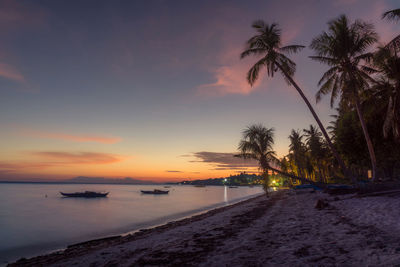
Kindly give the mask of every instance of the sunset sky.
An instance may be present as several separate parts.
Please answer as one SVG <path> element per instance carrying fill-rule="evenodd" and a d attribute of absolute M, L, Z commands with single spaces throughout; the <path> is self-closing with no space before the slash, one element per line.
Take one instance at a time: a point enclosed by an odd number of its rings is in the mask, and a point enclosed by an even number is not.
<path fill-rule="evenodd" d="M 352 19 L 358 18 L 374 23 L 383 43 L 400 33 L 400 25 L 380 20 L 382 12 L 399 7 L 398 1 L 360 0 L 322 0 L 206 1 L 149 0 L 145 1 L 0 1 L 0 152 L 0 180 L 64 179 L 76 176 L 129 177 L 140 179 L 171 181 L 226 176 L 243 170 L 256 171 L 255 164 L 231 157 L 236 150 L 243 129 L 253 123 L 261 123 L 276 130 L 276 150 L 279 156 L 287 155 L 290 130 L 307 128 L 310 123 L 315 124 L 307 108 L 293 88 L 288 86 L 278 74 L 271 80 L 264 72 L 256 86 L 250 87 L 245 80 L 246 72 L 256 59 L 239 60 L 239 55 L 246 40 L 254 34 L 250 24 L 257 19 L 279 23 L 283 32 L 283 44 L 300 44 L 308 46 L 313 38 L 327 28 L 326 23 L 344 13 Z M 316 105 L 314 96 L 317 90 L 317 83 L 326 67 L 308 59 L 312 52 L 307 48 L 293 58 L 298 67 L 295 78 L 313 104 L 326 126 L 335 110 L 330 109 L 328 97 Z"/>

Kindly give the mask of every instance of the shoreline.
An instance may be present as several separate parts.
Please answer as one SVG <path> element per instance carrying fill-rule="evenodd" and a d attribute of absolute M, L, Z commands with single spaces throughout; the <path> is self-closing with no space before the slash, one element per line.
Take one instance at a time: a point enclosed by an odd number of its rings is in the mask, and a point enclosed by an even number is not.
<path fill-rule="evenodd" d="M 281 190 L 271 194 L 269 198 L 260 196 L 231 205 L 212 210 L 205 213 L 150 229 L 145 229 L 134 234 L 103 240 L 96 240 L 71 246 L 63 252 L 50 254 L 16 262 L 10 266 L 166 266 L 343 266 L 392 266 L 400 263 L 400 209 L 400 194 L 375 197 L 332 196 L 319 192 Z M 321 201 L 325 204 L 321 206 L 315 205 Z"/>
<path fill-rule="evenodd" d="M 261 188 L 240 190 L 214 187 L 203 189 L 198 189 L 191 186 L 173 187 L 168 199 L 163 200 L 164 196 L 148 196 L 140 193 L 141 185 L 130 188 L 117 186 L 114 190 L 115 196 L 108 198 L 91 200 L 69 199 L 60 197 L 58 185 L 47 188 L 38 187 L 27 202 L 31 207 L 24 216 L 25 209 L 23 205 L 15 211 L 6 207 L 5 213 L 10 215 L 4 219 L 13 218 L 16 223 L 7 225 L 7 221 L 1 232 L 4 240 L 0 252 L 0 267 L 24 257 L 29 258 L 62 250 L 70 245 L 111 236 L 124 235 L 135 232 L 141 229 L 151 228 L 182 219 L 251 198 L 260 194 Z M 185 196 L 190 197 L 192 191 L 199 200 L 185 203 Z M 41 211 L 44 216 L 37 217 L 35 210 L 35 206 L 45 206 Z M 63 218 L 63 216 L 74 213 L 76 209 L 82 210 L 83 215 L 77 214 Z M 15 198 L 12 202 L 22 202 L 21 197 Z M 103 218 L 105 214 L 112 214 L 112 217 Z M 21 216 L 32 220 L 32 224 Z M 12 187 L 16 192 L 20 187 Z M 43 220 L 43 224 L 35 222 Z M 58 213 L 62 216 L 53 216 Z M 87 188 L 95 190 L 100 188 Z M 155 207 L 151 205 L 158 202 Z M 58 210 L 57 207 L 65 207 Z M 96 202 L 105 203 L 100 205 Z M 44 197 L 46 193 L 49 197 Z"/>
<path fill-rule="evenodd" d="M 176 216 L 179 217 L 163 223 L 160 223 L 130 231 L 124 232 L 120 234 L 106 236 L 93 239 L 68 245 L 66 247 L 58 249 L 50 250 L 46 253 L 28 258 L 22 257 L 10 263 L 4 263 L 8 266 L 16 264 L 19 266 L 22 262 L 39 260 L 40 261 L 45 257 L 59 256 L 65 254 L 69 255 L 72 249 L 73 251 L 82 249 L 87 250 L 96 249 L 100 246 L 105 245 L 110 245 L 115 242 L 126 242 L 142 238 L 143 236 L 161 232 L 167 230 L 201 220 L 219 213 L 254 200 L 265 197 L 264 192 L 255 196 L 244 197 L 227 204 L 216 205 L 211 207 L 206 207 L 203 209 L 199 209 L 200 211 L 195 210 L 193 214 L 191 211 L 185 212 L 191 215 Z"/>

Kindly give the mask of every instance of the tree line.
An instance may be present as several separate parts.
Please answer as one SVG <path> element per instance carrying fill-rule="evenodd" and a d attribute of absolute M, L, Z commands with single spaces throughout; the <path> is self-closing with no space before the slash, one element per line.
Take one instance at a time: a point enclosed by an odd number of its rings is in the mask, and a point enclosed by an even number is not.
<path fill-rule="evenodd" d="M 257 159 L 267 182 L 268 180 L 268 169 L 305 182 L 324 184 L 339 181 L 350 181 L 354 184 L 367 179 L 369 169 L 372 181 L 398 179 L 400 172 L 400 56 L 400 34 L 385 45 L 378 45 L 378 34 L 375 30 L 374 25 L 360 20 L 350 21 L 345 14 L 327 23 L 329 27 L 311 41 L 310 46 L 314 54 L 309 58 L 329 67 L 318 82 L 319 89 L 315 97 L 317 103 L 326 95 L 330 96 L 331 108 L 337 107 L 329 126 L 325 129 L 310 102 L 294 79 L 296 64 L 289 56 L 302 50 L 306 46 L 300 45 L 281 46 L 281 31 L 277 23 L 268 24 L 261 20 L 256 21 L 251 25 L 257 33 L 247 41 L 245 50 L 241 54 L 241 58 L 256 56 L 258 60 L 247 73 L 247 79 L 250 85 L 254 84 L 258 78 L 262 69 L 266 69 L 267 76 L 273 77 L 277 73 L 282 74 L 289 86 L 293 86 L 308 107 L 318 125 L 308 125 L 304 130 L 292 130 L 289 136 L 290 143 L 289 154 L 278 160 L 273 149 L 274 128 L 267 128 L 262 125 L 251 125 L 243 133 L 243 137 L 238 148 L 240 157 Z M 400 21 L 400 8 L 383 13 L 382 18 L 391 21 Z"/>

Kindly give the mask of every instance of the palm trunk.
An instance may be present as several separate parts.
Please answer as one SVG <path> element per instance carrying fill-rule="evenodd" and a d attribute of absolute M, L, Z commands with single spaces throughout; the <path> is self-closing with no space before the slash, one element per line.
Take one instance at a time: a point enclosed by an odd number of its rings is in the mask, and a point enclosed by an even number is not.
<path fill-rule="evenodd" d="M 400 90 L 398 86 L 397 88 L 397 92 L 395 96 L 394 97 L 394 106 L 393 108 L 394 112 L 394 116 L 393 121 L 394 119 L 393 126 L 393 133 L 395 141 L 399 142 L 400 140 Z"/>
<path fill-rule="evenodd" d="M 356 99 L 355 103 L 358 116 L 363 130 L 364 136 L 366 140 L 369 153 L 372 167 L 372 181 L 375 181 L 376 177 L 376 159 L 374 150 L 366 125 L 361 109 L 360 104 L 358 99 Z"/>
<path fill-rule="evenodd" d="M 317 161 L 317 165 L 319 173 L 319 179 L 322 183 L 323 182 L 323 178 L 321 169 L 321 165 L 318 159 Z"/>
<path fill-rule="evenodd" d="M 334 147 L 325 129 L 316 113 L 308 100 L 300 88 L 292 78 L 291 76 L 286 73 L 280 64 L 275 62 L 275 63 L 282 72 L 284 75 L 295 88 L 302 98 L 308 107 L 317 123 L 327 142 L 332 152 L 343 171 L 346 178 L 350 176 L 353 183 L 356 184 L 357 182 L 353 175 L 351 175 L 344 162 L 339 155 L 337 151 Z"/>
<path fill-rule="evenodd" d="M 303 177 L 304 176 L 302 170 L 302 169 L 299 162 L 297 161 L 295 161 L 295 162 L 297 166 L 297 172 L 300 177 Z"/>

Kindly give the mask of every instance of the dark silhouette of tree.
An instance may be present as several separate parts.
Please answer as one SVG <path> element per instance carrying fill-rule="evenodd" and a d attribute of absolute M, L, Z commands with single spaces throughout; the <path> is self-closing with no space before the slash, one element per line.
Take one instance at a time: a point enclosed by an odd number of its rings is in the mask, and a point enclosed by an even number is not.
<path fill-rule="evenodd" d="M 243 135 L 242 139 L 239 144 L 238 150 L 240 151 L 240 156 L 244 158 L 249 158 L 257 160 L 263 172 L 264 182 L 264 188 L 266 193 L 268 194 L 269 178 L 268 171 L 270 168 L 270 163 L 277 161 L 275 152 L 272 147 L 274 143 L 274 128 L 267 128 L 259 124 L 257 125 L 252 125 L 247 128 L 243 131 Z"/>
<path fill-rule="evenodd" d="M 295 163 L 297 167 L 298 175 L 302 177 L 304 177 L 304 172 L 306 165 L 306 149 L 304 144 L 302 140 L 303 137 L 299 131 L 292 130 L 290 135 L 289 138 L 290 142 L 289 147 L 289 152 L 293 153 L 293 158 Z"/>
<path fill-rule="evenodd" d="M 322 141 L 321 140 L 322 134 L 318 131 L 317 127 L 311 125 L 310 124 L 309 129 L 304 129 L 304 135 L 306 143 L 312 162 L 317 166 L 319 174 L 319 178 L 321 182 L 325 180 L 323 176 L 323 171 L 322 163 L 323 161 L 326 157 L 326 150 L 324 149 L 324 145 Z"/>
<path fill-rule="evenodd" d="M 379 77 L 374 85 L 371 89 L 372 94 L 371 97 L 383 99 L 386 104 L 386 112 L 383 127 L 383 134 L 386 139 L 391 134 L 397 142 L 400 142 L 400 59 L 394 51 L 386 47 L 381 47 L 375 54 L 373 62 L 374 68 L 379 72 Z"/>
<path fill-rule="evenodd" d="M 315 184 L 314 182 L 309 180 L 302 177 L 299 177 L 293 174 L 290 174 L 276 168 L 276 167 L 281 165 L 280 161 L 276 158 L 276 154 L 273 149 L 274 139 L 274 128 L 267 128 L 259 124 L 257 125 L 252 125 L 248 127 L 243 131 L 243 135 L 238 147 L 240 154 L 235 156 L 247 159 L 254 159 L 258 161 L 260 167 L 263 172 L 266 193 L 268 194 L 267 188 L 268 190 L 269 181 L 268 170 L 272 170 L 274 172 L 293 179 L 308 183 Z"/>
<path fill-rule="evenodd" d="M 319 82 L 320 88 L 316 95 L 317 102 L 324 95 L 331 93 L 331 106 L 340 95 L 342 101 L 344 101 L 355 107 L 361 124 L 369 152 L 372 168 L 372 179 L 376 179 L 376 159 L 374 150 L 362 111 L 361 102 L 361 94 L 368 86 L 368 82 L 372 80 L 369 74 L 375 71 L 367 66 L 362 66 L 361 61 L 371 59 L 372 54 L 366 52 L 369 47 L 377 41 L 377 35 L 374 30 L 373 25 L 357 20 L 353 23 L 350 23 L 346 16 L 344 15 L 328 23 L 328 30 L 312 40 L 311 47 L 316 52 L 316 56 L 311 56 L 312 59 L 328 65 L 330 69 L 324 73 Z"/>
<path fill-rule="evenodd" d="M 261 20 L 257 20 L 251 26 L 258 32 L 247 41 L 246 48 L 241 54 L 241 58 L 252 56 L 259 56 L 261 57 L 250 69 L 247 74 L 247 80 L 252 86 L 258 78 L 261 68 L 265 67 L 267 71 L 267 75 L 273 77 L 275 72 L 280 71 L 283 76 L 289 85 L 293 85 L 304 101 L 314 117 L 326 140 L 328 145 L 342 169 L 346 177 L 349 176 L 346 166 L 334 147 L 327 133 L 315 111 L 301 89 L 293 79 L 292 76 L 294 75 L 296 68 L 296 64 L 287 55 L 298 52 L 305 47 L 301 45 L 295 45 L 281 46 L 281 31 L 275 23 L 270 25 Z"/>

